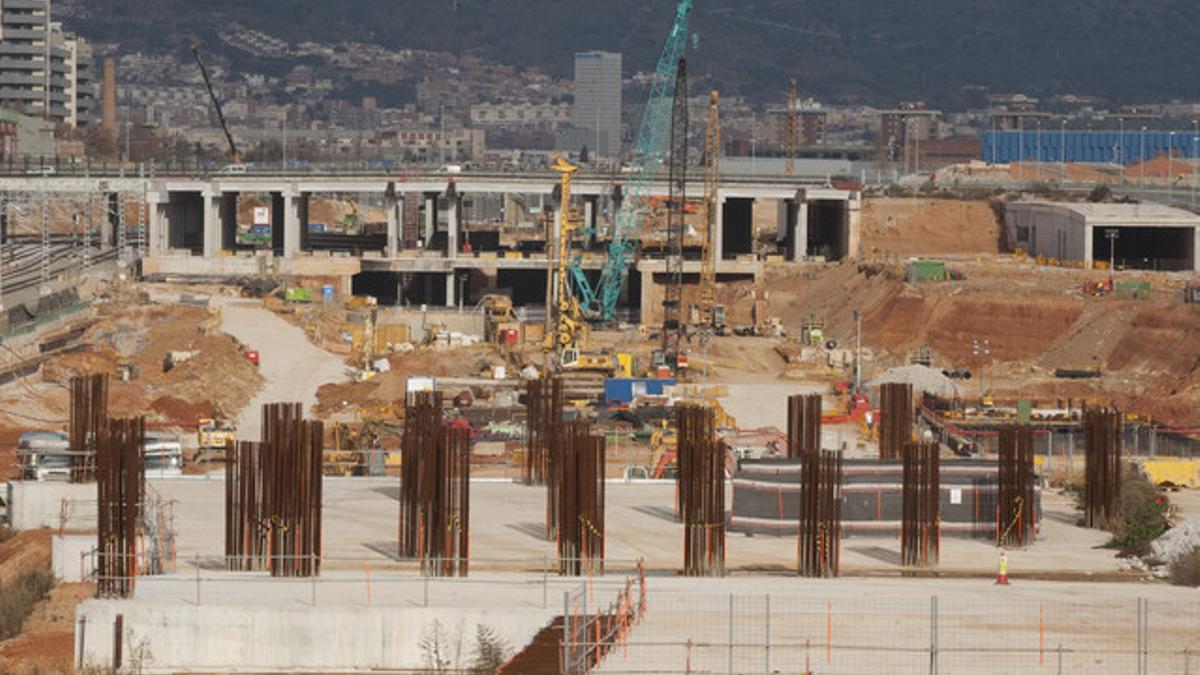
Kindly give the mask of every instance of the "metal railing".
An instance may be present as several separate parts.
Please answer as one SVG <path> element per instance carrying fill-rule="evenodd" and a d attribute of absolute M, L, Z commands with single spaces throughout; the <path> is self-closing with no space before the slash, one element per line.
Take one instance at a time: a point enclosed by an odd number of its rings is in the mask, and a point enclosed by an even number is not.
<path fill-rule="evenodd" d="M 1004 674 L 1011 673 L 1125 673 L 1141 675 L 1200 672 L 1200 610 L 1194 601 L 1152 602 L 1145 598 L 1084 598 L 1068 601 L 1038 601 L 938 595 L 910 600 L 865 598 L 826 600 L 811 595 L 749 594 L 705 595 L 657 591 L 650 594 L 643 620 L 619 651 L 610 649 L 598 672 L 610 673 L 755 673 L 791 672 L 831 674 L 904 673 L 936 675 L 940 673 Z M 602 642 L 585 640 L 571 648 L 583 651 L 600 648 Z"/>

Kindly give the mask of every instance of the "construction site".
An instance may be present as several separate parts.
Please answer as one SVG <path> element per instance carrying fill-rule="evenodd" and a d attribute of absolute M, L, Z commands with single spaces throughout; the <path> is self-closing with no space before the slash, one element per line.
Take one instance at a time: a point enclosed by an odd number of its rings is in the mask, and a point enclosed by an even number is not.
<path fill-rule="evenodd" d="M 691 0 L 682 0 L 660 61 L 634 153 L 645 162 L 627 176 L 590 175 L 561 156 L 541 174 L 272 177 L 0 178 L 0 633 L 0 672 L 941 673 L 1200 673 L 1200 215 L 1151 203 L 1090 203 L 1084 195 L 958 190 L 904 192 L 792 176 L 743 179 L 721 171 L 720 94 L 712 91 L 706 119 L 689 120 L 686 48 Z M 703 139 L 703 152 L 689 147 L 689 124 Z"/>

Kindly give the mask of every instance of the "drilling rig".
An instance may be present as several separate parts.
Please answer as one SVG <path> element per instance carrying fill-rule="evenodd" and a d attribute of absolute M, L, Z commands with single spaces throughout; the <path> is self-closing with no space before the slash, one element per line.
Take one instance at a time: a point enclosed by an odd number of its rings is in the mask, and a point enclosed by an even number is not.
<path fill-rule="evenodd" d="M 718 104 L 720 95 L 715 90 L 710 93 L 710 99 L 704 149 L 704 199 L 702 207 L 702 243 L 699 299 L 691 321 L 702 341 L 709 340 L 714 334 L 723 335 L 726 327 L 725 308 L 716 303 L 716 245 L 714 241 L 718 211 L 721 207 L 718 194 L 720 182 L 721 135 Z"/>

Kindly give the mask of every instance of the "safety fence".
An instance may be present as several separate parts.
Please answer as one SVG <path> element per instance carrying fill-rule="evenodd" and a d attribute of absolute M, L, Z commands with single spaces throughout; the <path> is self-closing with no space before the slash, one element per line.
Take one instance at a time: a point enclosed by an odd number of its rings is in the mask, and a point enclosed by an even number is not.
<path fill-rule="evenodd" d="M 615 595 L 602 596 L 598 602 L 592 584 L 586 584 L 564 594 L 561 647 L 562 651 L 560 664 L 562 673 L 587 673 L 600 667 L 606 655 L 620 648 L 623 658 L 628 658 L 628 639 L 633 627 L 644 618 L 647 607 L 647 585 L 644 565 L 640 562 L 636 565 L 636 577 L 628 577 Z"/>
<path fill-rule="evenodd" d="M 552 555 L 539 558 L 471 558 L 471 576 L 446 578 L 423 574 L 420 559 L 395 557 L 394 548 L 388 551 L 365 551 L 361 557 L 331 556 L 304 556 L 320 563 L 320 575 L 304 578 L 274 578 L 262 571 L 229 571 L 228 566 L 235 556 L 184 554 L 174 559 L 158 573 L 142 571 L 156 558 L 138 552 L 137 598 L 171 599 L 198 605 L 237 602 L 248 596 L 268 595 L 280 602 L 313 606 L 357 604 L 389 604 L 428 607 L 451 601 L 461 603 L 479 593 L 500 593 L 515 604 L 546 609 L 557 609 L 557 598 L 564 589 L 586 594 L 588 598 L 613 596 L 634 579 L 645 576 L 642 560 L 606 559 L 603 571 L 590 559 L 567 559 L 585 571 L 583 576 L 559 576 L 560 560 Z M 80 557 L 85 580 L 104 581 L 91 563 L 96 552 L 87 550 Z M 300 559 L 299 555 L 278 555 L 284 561 Z"/>
<path fill-rule="evenodd" d="M 1194 599 L 1168 603 L 1138 598 L 1104 598 L 1101 594 L 1070 601 L 1029 601 L 939 596 L 891 600 L 880 598 L 829 599 L 781 594 L 740 594 L 710 595 L 657 591 L 650 594 L 644 618 L 618 650 L 609 650 L 597 673 L 737 673 L 906 674 L 970 673 L 974 675 L 1021 673 L 1126 673 L 1139 675 L 1200 672 L 1200 608 Z M 583 654 L 596 645 L 585 643 L 572 646 Z"/>

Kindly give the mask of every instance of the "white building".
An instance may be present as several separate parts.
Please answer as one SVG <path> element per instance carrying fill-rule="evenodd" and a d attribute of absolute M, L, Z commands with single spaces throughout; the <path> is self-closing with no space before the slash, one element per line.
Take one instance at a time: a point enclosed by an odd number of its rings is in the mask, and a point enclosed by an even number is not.
<path fill-rule="evenodd" d="M 1010 242 L 1036 256 L 1083 262 L 1086 267 L 1094 267 L 1096 261 L 1108 262 L 1111 258 L 1119 269 L 1138 269 L 1172 271 L 1200 271 L 1196 255 L 1200 233 L 1200 215 L 1154 203 L 1119 204 L 1066 203 L 1031 201 L 1006 204 L 1005 224 Z"/>

